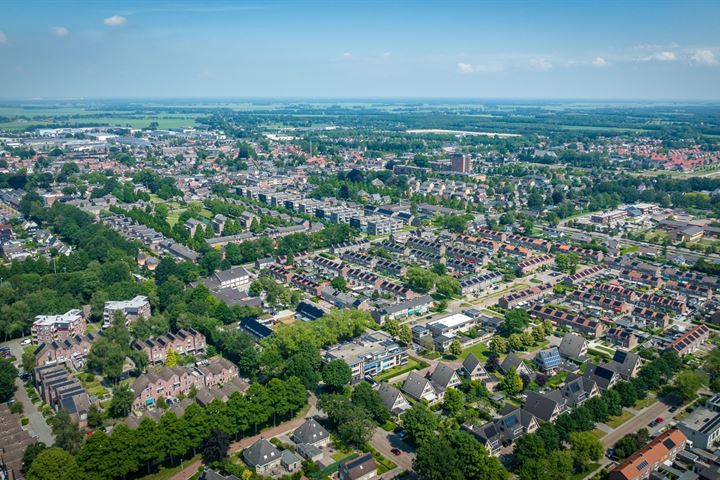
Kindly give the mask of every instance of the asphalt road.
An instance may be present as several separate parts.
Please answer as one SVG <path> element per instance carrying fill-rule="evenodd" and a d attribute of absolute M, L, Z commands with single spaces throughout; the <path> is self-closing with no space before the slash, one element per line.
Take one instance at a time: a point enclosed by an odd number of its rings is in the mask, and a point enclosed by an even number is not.
<path fill-rule="evenodd" d="M 381 428 L 377 428 L 369 442 L 371 446 L 384 456 L 389 459 L 402 469 L 406 470 L 410 470 L 415 457 L 414 448 L 404 441 L 394 432 L 387 432 Z M 399 456 L 395 456 L 391 450 L 396 448 L 402 452 Z"/>
<path fill-rule="evenodd" d="M 651 436 L 660 429 L 664 427 L 671 418 L 670 409 L 671 405 L 665 404 L 660 400 L 640 412 L 632 418 L 611 432 L 604 436 L 601 440 L 605 449 L 611 447 L 620 439 L 628 434 L 636 432 L 643 427 L 648 428 Z M 664 422 L 657 426 L 652 428 L 648 427 L 648 424 L 658 417 L 664 417 Z"/>
<path fill-rule="evenodd" d="M 17 387 L 15 396 L 16 401 L 21 402 L 24 408 L 23 415 L 29 419 L 29 423 L 26 428 L 33 435 L 37 436 L 38 440 L 48 445 L 54 445 L 54 438 L 47 422 L 36 405 L 31 402 L 21 380 L 18 377 L 15 382 Z M 17 360 L 17 366 L 21 361 L 23 348 L 20 344 L 22 340 L 21 338 L 2 343 L 8 346 L 13 355 Z"/>

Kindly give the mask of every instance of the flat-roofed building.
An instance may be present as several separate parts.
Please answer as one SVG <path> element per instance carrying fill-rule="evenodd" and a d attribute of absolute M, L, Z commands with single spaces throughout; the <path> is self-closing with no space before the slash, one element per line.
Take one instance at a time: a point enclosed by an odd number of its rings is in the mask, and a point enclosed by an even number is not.
<path fill-rule="evenodd" d="M 112 323 L 115 313 L 120 312 L 126 320 L 126 326 L 133 322 L 142 316 L 147 319 L 151 316 L 151 309 L 148 297 L 139 295 L 132 299 L 123 301 L 111 301 L 105 302 L 103 314 L 104 321 L 103 326 L 105 328 L 109 327 Z"/>
<path fill-rule="evenodd" d="M 61 315 L 40 315 L 36 317 L 32 325 L 31 330 L 32 340 L 34 344 L 49 343 L 56 341 L 62 341 L 75 336 L 80 336 L 85 333 L 86 325 L 86 318 L 84 312 L 78 309 L 73 309 Z"/>
<path fill-rule="evenodd" d="M 338 359 L 344 360 L 350 367 L 352 371 L 352 383 L 360 382 L 365 376 L 374 376 L 390 368 L 407 363 L 407 351 L 395 342 L 389 334 L 381 331 L 377 331 L 364 334 L 354 340 L 336 345 L 326 350 L 324 357 L 326 362 Z"/>

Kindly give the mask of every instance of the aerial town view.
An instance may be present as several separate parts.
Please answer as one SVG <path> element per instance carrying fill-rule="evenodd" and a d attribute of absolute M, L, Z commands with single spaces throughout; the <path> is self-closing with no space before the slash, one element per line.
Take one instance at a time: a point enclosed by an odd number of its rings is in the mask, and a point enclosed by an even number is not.
<path fill-rule="evenodd" d="M 499 1 L 149 1 L 59 2 L 7 0 L 0 2 L 0 345 L 0 480 L 376 480 L 720 480 L 720 151 L 720 3 L 708 0 Z"/>

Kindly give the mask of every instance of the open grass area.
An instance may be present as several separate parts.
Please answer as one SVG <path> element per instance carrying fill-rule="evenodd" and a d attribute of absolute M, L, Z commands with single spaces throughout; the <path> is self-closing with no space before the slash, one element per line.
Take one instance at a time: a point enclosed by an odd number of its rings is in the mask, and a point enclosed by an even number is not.
<path fill-rule="evenodd" d="M 623 409 L 623 413 L 619 416 L 615 416 L 611 417 L 606 423 L 608 426 L 614 429 L 617 428 L 633 417 L 635 415 L 627 410 Z"/>
<path fill-rule="evenodd" d="M 385 371 L 375 377 L 375 380 L 378 381 L 388 380 L 394 377 L 402 374 L 407 373 L 413 370 L 418 370 L 426 367 L 428 364 L 421 363 L 409 357 L 407 364 L 395 367 Z"/>
<path fill-rule="evenodd" d="M 648 407 L 653 404 L 657 402 L 657 399 L 649 396 L 644 399 L 636 401 L 634 405 L 634 408 L 638 410 Z"/>
<path fill-rule="evenodd" d="M 556 388 L 565 381 L 569 373 L 568 371 L 562 370 L 553 376 L 548 380 L 547 385 L 552 388 Z"/>
<path fill-rule="evenodd" d="M 466 349 L 462 351 L 459 358 L 463 360 L 471 353 L 477 358 L 482 361 L 487 361 L 490 353 L 488 346 L 481 342 Z"/>
<path fill-rule="evenodd" d="M 199 454 L 191 458 L 182 462 L 182 464 L 172 467 L 167 468 L 162 466 L 159 471 L 140 478 L 143 480 L 167 480 L 171 478 L 183 469 L 183 467 L 201 458 L 201 454 Z"/>
<path fill-rule="evenodd" d="M 603 438 L 606 434 L 607 433 L 597 428 L 596 428 L 591 431 L 592 432 L 590 433 L 598 439 L 599 439 Z"/>
<path fill-rule="evenodd" d="M 600 468 L 600 464 L 596 463 L 590 463 L 585 471 L 577 473 L 571 476 L 571 480 L 581 480 L 583 479 Z"/>
<path fill-rule="evenodd" d="M 388 432 L 392 432 L 397 426 L 397 424 L 392 421 L 389 421 L 387 422 L 381 426 L 382 429 Z"/>
<path fill-rule="evenodd" d="M 372 455 L 378 466 L 377 474 L 381 475 L 396 468 L 397 466 L 396 464 L 376 451 L 372 449 Z"/>

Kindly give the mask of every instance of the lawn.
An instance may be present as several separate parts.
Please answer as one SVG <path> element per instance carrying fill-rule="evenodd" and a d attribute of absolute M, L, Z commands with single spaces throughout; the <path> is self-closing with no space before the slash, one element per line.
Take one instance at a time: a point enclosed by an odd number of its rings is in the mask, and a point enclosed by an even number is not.
<path fill-rule="evenodd" d="M 382 429 L 388 432 L 390 432 L 394 430 L 397 426 L 397 424 L 391 421 L 389 421 L 387 422 L 381 426 Z"/>
<path fill-rule="evenodd" d="M 143 480 L 168 480 L 183 469 L 183 467 L 201 458 L 201 454 L 199 454 L 187 460 L 186 460 L 180 465 L 168 468 L 161 466 L 159 471 L 149 475 L 140 478 Z"/>
<path fill-rule="evenodd" d="M 592 432 L 590 433 L 598 439 L 599 439 L 603 438 L 606 434 L 605 432 L 597 428 L 596 428 L 591 431 Z"/>
<path fill-rule="evenodd" d="M 637 400 L 634 405 L 634 408 L 639 410 L 648 407 L 653 404 L 657 402 L 657 399 L 649 396 L 644 399 L 640 400 Z"/>
<path fill-rule="evenodd" d="M 394 377 L 402 374 L 407 373 L 413 370 L 418 370 L 426 367 L 428 365 L 419 362 L 409 357 L 407 364 L 394 367 L 383 372 L 375 377 L 375 381 L 379 381 L 388 380 Z"/>
<path fill-rule="evenodd" d="M 487 361 L 490 352 L 488 348 L 485 344 L 481 342 L 470 347 L 462 351 L 459 358 L 464 360 L 471 352 L 477 358 L 482 361 Z"/>
<path fill-rule="evenodd" d="M 548 380 L 547 385 L 552 388 L 556 388 L 565 381 L 569 373 L 568 371 L 562 370 L 553 376 Z"/>
<path fill-rule="evenodd" d="M 376 451 L 372 449 L 371 453 L 378 466 L 377 475 L 381 475 L 396 468 L 397 466 L 396 464 Z"/>
<path fill-rule="evenodd" d="M 626 421 L 635 416 L 631 412 L 623 409 L 623 413 L 619 416 L 615 416 L 611 417 L 606 423 L 608 426 L 614 429 L 625 423 Z"/>
<path fill-rule="evenodd" d="M 583 479 L 600 468 L 600 464 L 596 463 L 590 463 L 585 471 L 577 473 L 571 476 L 571 480 L 581 480 Z"/>

